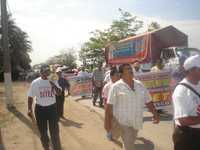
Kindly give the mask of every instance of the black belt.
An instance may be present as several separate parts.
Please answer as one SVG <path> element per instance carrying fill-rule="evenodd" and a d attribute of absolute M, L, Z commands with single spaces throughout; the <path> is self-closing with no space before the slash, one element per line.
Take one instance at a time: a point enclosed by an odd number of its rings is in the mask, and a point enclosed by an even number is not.
<path fill-rule="evenodd" d="M 55 103 L 52 104 L 47 106 L 42 106 L 38 104 L 36 104 L 36 107 L 41 108 L 50 108 L 55 106 L 57 104 Z"/>
<path fill-rule="evenodd" d="M 196 132 L 200 132 L 200 128 L 194 128 L 187 126 L 176 126 L 177 128 L 183 131 L 189 131 Z"/>

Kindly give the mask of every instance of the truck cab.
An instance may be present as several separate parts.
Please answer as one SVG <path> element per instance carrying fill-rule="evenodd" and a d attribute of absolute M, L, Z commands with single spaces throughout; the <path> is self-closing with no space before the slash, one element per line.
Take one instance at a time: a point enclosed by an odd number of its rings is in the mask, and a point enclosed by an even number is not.
<path fill-rule="evenodd" d="M 161 60 L 162 58 L 165 65 L 165 68 L 172 70 L 172 69 L 176 68 L 181 64 L 179 64 L 181 56 L 182 57 L 188 58 L 189 57 L 197 54 L 200 55 L 200 50 L 199 50 L 195 48 L 179 47 L 168 47 L 170 48 L 166 48 L 161 51 Z"/>

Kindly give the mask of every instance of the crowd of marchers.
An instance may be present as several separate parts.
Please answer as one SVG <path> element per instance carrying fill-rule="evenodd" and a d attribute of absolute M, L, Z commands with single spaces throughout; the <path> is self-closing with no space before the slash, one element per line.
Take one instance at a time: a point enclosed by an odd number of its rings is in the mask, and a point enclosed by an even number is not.
<path fill-rule="evenodd" d="M 142 82 L 134 78 L 135 74 L 143 72 L 140 68 L 140 63 L 136 62 L 135 64 L 123 64 L 116 66 L 111 65 L 106 71 L 102 66 L 102 63 L 99 63 L 97 68 L 93 71 L 92 75 L 85 70 L 84 66 L 77 72 L 76 76 L 91 76 L 92 84 L 93 87 L 92 92 L 92 103 L 94 107 L 98 101 L 100 107 L 105 107 L 105 119 L 104 126 L 107 133 L 107 139 L 113 141 L 121 139 L 124 150 L 134 150 L 134 144 L 139 130 L 142 130 L 143 120 L 143 114 L 145 106 L 147 107 L 152 114 L 152 122 L 158 124 L 160 121 L 159 113 L 156 109 L 153 103 L 152 98 L 149 92 Z M 196 55 L 185 59 L 180 59 L 180 66 L 172 72 L 172 76 L 177 77 L 179 82 L 173 92 L 172 98 L 174 111 L 174 131 L 171 139 L 173 140 L 174 146 L 174 150 L 199 150 L 200 148 L 200 124 L 200 56 Z M 70 85 L 67 79 L 63 77 L 62 73 L 63 71 L 61 67 L 54 68 L 55 75 L 51 75 L 51 68 L 47 65 L 42 65 L 40 69 L 40 77 L 39 77 L 32 81 L 28 93 L 28 114 L 33 120 L 35 117 L 40 134 L 41 142 L 44 150 L 50 150 L 48 131 L 49 130 L 52 145 L 54 150 L 62 150 L 61 146 L 58 121 L 65 118 L 63 111 L 64 111 L 65 90 L 69 96 L 70 94 Z M 164 66 L 161 60 L 157 60 L 156 65 L 150 70 L 153 72 L 163 71 Z M 34 110 L 32 105 L 34 100 L 36 102 Z"/>

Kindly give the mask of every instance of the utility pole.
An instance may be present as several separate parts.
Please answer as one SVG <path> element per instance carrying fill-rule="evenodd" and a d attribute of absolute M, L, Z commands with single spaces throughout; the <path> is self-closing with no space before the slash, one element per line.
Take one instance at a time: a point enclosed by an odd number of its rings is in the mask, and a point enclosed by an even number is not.
<path fill-rule="evenodd" d="M 7 1 L 5 0 L 1 0 L 1 16 L 2 34 L 2 48 L 4 55 L 4 76 L 5 94 L 5 101 L 8 109 L 14 107 L 13 104 L 13 96 L 12 87 L 11 70 L 11 63 L 9 47 L 8 36 L 8 22 L 7 5 Z"/>

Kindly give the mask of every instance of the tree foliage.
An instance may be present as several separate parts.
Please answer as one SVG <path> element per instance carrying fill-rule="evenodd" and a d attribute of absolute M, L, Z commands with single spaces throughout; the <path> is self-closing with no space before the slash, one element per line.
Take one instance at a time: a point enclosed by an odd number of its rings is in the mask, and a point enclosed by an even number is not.
<path fill-rule="evenodd" d="M 159 23 L 155 22 L 151 22 L 148 26 L 148 30 L 149 32 L 155 30 L 162 28 L 161 27 Z"/>
<path fill-rule="evenodd" d="M 76 57 L 74 53 L 75 51 L 75 49 L 71 48 L 72 49 L 68 49 L 65 51 L 61 51 L 59 55 L 54 56 L 48 59 L 46 63 L 50 65 L 57 64 L 65 65 L 71 68 L 75 68 L 77 66 L 76 61 Z"/>
<path fill-rule="evenodd" d="M 127 37 L 136 35 L 136 33 L 143 25 L 143 21 L 139 20 L 138 20 L 137 16 L 133 16 L 131 13 L 124 11 L 121 9 L 119 9 L 120 16 L 118 19 L 114 20 L 113 21 L 109 28 L 106 29 L 102 31 L 100 30 L 96 30 L 92 32 L 91 31 L 91 36 L 89 40 L 82 45 L 79 55 L 80 59 L 86 67 L 90 66 L 91 65 L 95 66 L 100 62 L 104 61 L 105 60 L 104 56 L 104 52 L 103 50 L 108 43 L 115 42 Z"/>
<path fill-rule="evenodd" d="M 8 31 L 9 47 L 11 59 L 12 76 L 14 80 L 17 79 L 18 79 L 20 72 L 23 72 L 30 69 L 31 68 L 30 66 L 31 60 L 29 54 L 32 50 L 31 42 L 29 40 L 28 34 L 22 30 L 21 29 L 21 28 L 17 26 L 14 20 L 11 16 L 9 16 L 8 23 Z M 0 75 L 1 81 L 3 78 L 3 69 L 2 71 L 3 65 L 3 51 L 1 47 L 0 56 Z"/>

